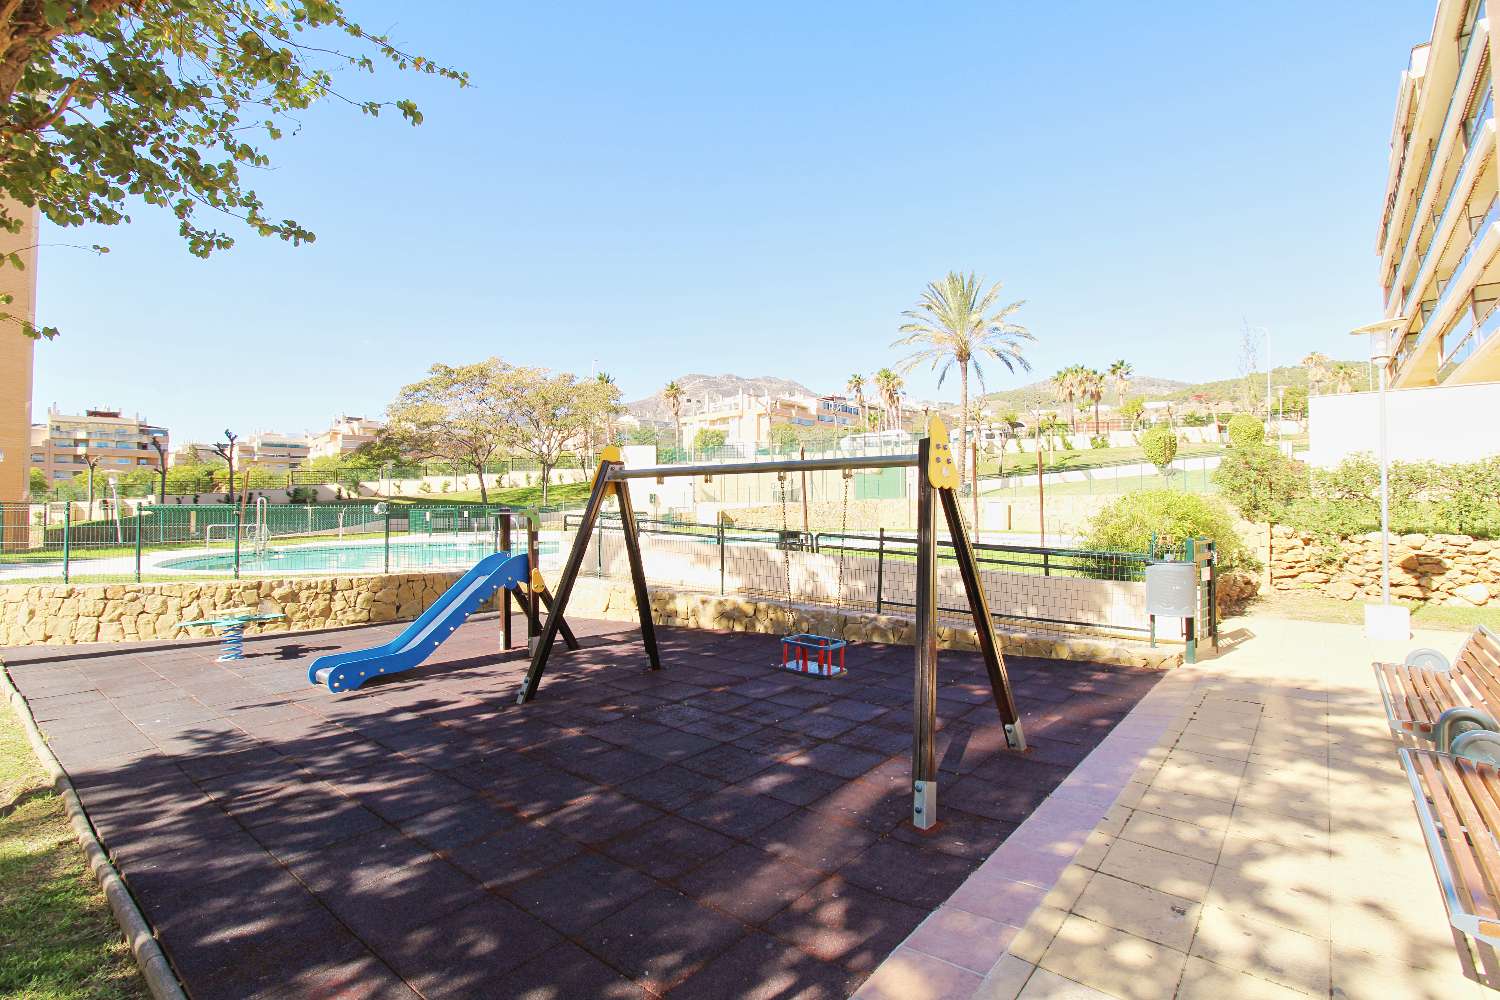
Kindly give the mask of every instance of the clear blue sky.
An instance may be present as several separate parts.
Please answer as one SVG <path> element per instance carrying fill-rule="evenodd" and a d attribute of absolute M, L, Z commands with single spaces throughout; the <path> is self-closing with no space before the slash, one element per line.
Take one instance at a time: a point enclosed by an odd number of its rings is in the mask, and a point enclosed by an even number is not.
<path fill-rule="evenodd" d="M 273 147 L 277 168 L 253 179 L 274 215 L 294 217 L 319 234 L 303 249 L 243 234 L 237 247 L 206 262 L 186 254 L 170 219 L 142 206 L 130 227 L 45 233 L 44 239 L 110 245 L 110 255 L 45 249 L 40 269 L 40 319 L 65 333 L 37 350 L 36 409 L 115 405 L 167 424 L 178 439 L 322 427 L 336 413 L 374 414 L 435 361 L 460 363 L 490 355 L 588 374 L 596 361 L 635 399 L 685 371 L 786 375 L 824 390 L 898 359 L 890 347 L 901 310 L 950 267 L 1002 280 L 1038 340 L 1031 353 L 1037 374 L 1125 357 L 1138 373 L 1193 379 L 1234 375 L 1242 317 L 1271 331 L 1273 362 L 1290 364 L 1310 350 L 1357 356 L 1346 331 L 1380 315 L 1374 245 L 1399 71 L 1431 26 L 1430 0 L 1205 4 L 741 5 L 434 5 L 429 15 L 405 3 L 345 0 L 358 19 L 420 52 L 471 71 L 468 91 L 388 70 L 344 84 L 359 96 L 416 97 L 428 119 L 420 129 L 330 105 L 307 115 L 301 133 Z M 935 378 L 919 372 L 908 379 L 916 397 L 936 396 Z M 991 390 L 1031 380 L 991 370 Z"/>

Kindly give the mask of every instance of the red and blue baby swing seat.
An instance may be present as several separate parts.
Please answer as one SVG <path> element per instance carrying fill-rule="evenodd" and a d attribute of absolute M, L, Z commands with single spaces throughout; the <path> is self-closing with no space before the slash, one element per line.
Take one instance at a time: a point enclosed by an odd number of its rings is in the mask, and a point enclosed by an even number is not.
<path fill-rule="evenodd" d="M 844 651 L 848 644 L 846 640 L 805 633 L 787 635 L 781 639 L 782 669 L 806 675 L 827 678 L 843 676 L 846 672 Z"/>

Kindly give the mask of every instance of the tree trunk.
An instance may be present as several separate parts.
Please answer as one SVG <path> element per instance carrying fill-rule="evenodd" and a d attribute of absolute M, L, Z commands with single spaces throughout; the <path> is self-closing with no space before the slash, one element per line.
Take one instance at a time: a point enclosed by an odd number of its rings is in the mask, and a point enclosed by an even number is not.
<path fill-rule="evenodd" d="M 960 408 L 960 435 L 958 461 L 958 469 L 960 485 L 965 481 L 966 460 L 968 455 L 968 430 L 970 419 L 968 403 L 968 362 L 960 362 L 960 389 L 961 393 Z"/>
<path fill-rule="evenodd" d="M 1096 437 L 1100 434 L 1099 424 L 1100 403 L 1098 399 L 1094 399 L 1094 433 Z"/>
<path fill-rule="evenodd" d="M 549 492 L 550 474 L 553 467 L 545 462 L 541 464 L 541 493 L 540 504 L 544 506 L 548 503 Z"/>
<path fill-rule="evenodd" d="M 488 503 L 487 489 L 484 478 L 484 463 L 482 460 L 475 463 L 477 469 L 479 486 L 479 490 L 481 497 L 481 503 Z"/>

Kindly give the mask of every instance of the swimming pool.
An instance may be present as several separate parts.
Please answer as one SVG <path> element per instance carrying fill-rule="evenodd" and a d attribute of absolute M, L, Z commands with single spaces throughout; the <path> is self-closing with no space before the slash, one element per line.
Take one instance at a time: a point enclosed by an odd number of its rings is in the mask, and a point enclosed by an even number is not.
<path fill-rule="evenodd" d="M 487 541 L 477 542 L 404 542 L 391 544 L 387 564 L 386 547 L 381 543 L 350 545 L 310 545 L 268 549 L 262 555 L 242 548 L 239 564 L 241 573 L 296 573 L 330 571 L 384 571 L 388 565 L 392 572 L 441 568 L 467 568 L 497 550 Z M 167 560 L 158 564 L 157 568 L 193 572 L 229 571 L 234 568 L 234 553 L 224 552 Z M 558 552 L 558 542 L 541 540 L 538 553 L 545 556 Z"/>

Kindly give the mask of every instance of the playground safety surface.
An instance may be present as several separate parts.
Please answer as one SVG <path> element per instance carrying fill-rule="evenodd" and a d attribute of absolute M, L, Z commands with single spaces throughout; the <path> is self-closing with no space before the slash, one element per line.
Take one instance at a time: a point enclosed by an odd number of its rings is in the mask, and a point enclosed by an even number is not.
<path fill-rule="evenodd" d="M 401 625 L 247 639 L 245 661 L 218 665 L 213 642 L 5 649 L 3 659 L 192 998 L 354 996 L 371 998 L 844 998 L 1016 827 L 1160 677 L 1151 670 L 1007 657 L 1031 751 L 1009 753 L 978 655 L 945 651 L 939 658 L 939 831 L 923 836 L 910 827 L 912 649 L 868 644 L 850 646 L 848 678 L 827 681 L 780 672 L 776 637 L 660 627 L 663 671 L 648 672 L 636 631 L 614 622 L 573 621 L 584 649 L 556 648 L 536 702 L 515 706 L 525 651 L 498 656 L 495 617 L 465 623 L 423 667 L 343 696 L 307 684 L 306 668 L 316 654 L 384 643 Z"/>

